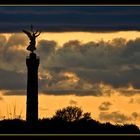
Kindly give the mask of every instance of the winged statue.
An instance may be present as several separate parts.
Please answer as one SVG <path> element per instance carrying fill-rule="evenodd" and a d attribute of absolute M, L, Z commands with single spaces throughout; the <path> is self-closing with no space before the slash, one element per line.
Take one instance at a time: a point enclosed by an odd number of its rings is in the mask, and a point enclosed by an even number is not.
<path fill-rule="evenodd" d="M 35 49 L 36 51 L 36 46 L 35 48 L 36 44 L 36 39 L 40 34 L 41 32 L 37 30 L 34 30 L 32 24 L 31 26 L 31 30 L 30 31 L 22 30 L 28 37 L 30 39 L 30 43 L 28 47 L 27 46 L 27 50 L 32 52 L 32 54 Z"/>

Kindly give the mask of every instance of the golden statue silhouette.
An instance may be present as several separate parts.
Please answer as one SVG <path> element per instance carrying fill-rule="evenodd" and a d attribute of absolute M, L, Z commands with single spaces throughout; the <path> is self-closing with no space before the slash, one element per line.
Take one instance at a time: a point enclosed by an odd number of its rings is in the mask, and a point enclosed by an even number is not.
<path fill-rule="evenodd" d="M 39 36 L 41 32 L 37 30 L 36 31 L 34 30 L 32 25 L 31 24 L 31 28 L 30 32 L 25 30 L 22 30 L 28 37 L 30 39 L 30 43 L 28 47 L 27 46 L 27 50 L 32 52 L 32 54 L 35 49 L 36 51 L 36 46 L 35 48 L 36 42 L 36 37 L 38 37 Z"/>

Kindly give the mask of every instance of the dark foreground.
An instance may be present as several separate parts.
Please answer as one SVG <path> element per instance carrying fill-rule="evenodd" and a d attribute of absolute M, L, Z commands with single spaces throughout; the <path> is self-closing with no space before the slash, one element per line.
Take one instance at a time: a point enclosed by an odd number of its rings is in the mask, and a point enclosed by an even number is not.
<path fill-rule="evenodd" d="M 123 125 L 113 125 L 109 123 L 101 123 L 94 120 L 83 120 L 71 122 L 69 122 L 57 120 L 44 119 L 40 120 L 36 123 L 27 124 L 26 121 L 21 120 L 17 119 L 13 119 L 15 120 L 4 120 L 0 121 L 0 134 L 140 134 L 140 132 L 139 128 L 135 125 L 131 124 L 131 125 L 126 124 L 122 126 Z"/>

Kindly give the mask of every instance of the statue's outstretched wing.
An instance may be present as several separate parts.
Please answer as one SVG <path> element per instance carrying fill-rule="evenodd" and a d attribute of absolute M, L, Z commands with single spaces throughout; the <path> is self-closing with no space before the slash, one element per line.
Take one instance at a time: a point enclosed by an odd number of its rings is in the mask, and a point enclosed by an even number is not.
<path fill-rule="evenodd" d="M 32 39 L 32 37 L 31 33 L 25 30 L 21 30 L 31 39 Z"/>

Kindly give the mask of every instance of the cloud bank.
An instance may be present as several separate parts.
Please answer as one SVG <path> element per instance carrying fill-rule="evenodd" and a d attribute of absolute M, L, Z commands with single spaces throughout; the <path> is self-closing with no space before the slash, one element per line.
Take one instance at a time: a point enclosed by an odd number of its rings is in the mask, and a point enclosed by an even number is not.
<path fill-rule="evenodd" d="M 57 42 L 48 40 L 39 40 L 37 46 L 37 53 L 40 57 L 39 78 L 39 89 L 41 93 L 53 95 L 66 95 L 71 94 L 79 96 L 109 96 L 117 92 L 122 95 L 129 96 L 140 93 L 140 83 L 139 79 L 140 71 L 140 38 L 136 38 L 135 40 L 131 40 L 127 41 L 122 38 L 117 38 L 106 42 L 102 40 L 97 42 L 93 42 L 83 43 L 77 40 L 71 40 L 60 47 L 58 47 Z M 26 68 L 25 59 L 27 55 L 26 46 L 28 45 L 28 41 L 26 37 L 21 34 L 13 34 L 7 39 L 4 35 L 0 35 L 0 73 L 1 77 L 0 82 L 0 88 L 6 90 L 26 90 Z"/>
<path fill-rule="evenodd" d="M 115 111 L 110 113 L 106 112 L 101 112 L 99 115 L 99 119 L 102 121 L 106 121 L 110 122 L 110 121 L 114 123 L 121 123 L 122 124 L 134 121 L 135 120 L 139 117 L 139 114 L 136 112 L 134 112 L 130 115 L 126 115 L 118 111 Z"/>
<path fill-rule="evenodd" d="M 0 6 L 0 20 L 1 18 L 0 27 L 0 32 L 21 32 L 22 29 L 27 28 L 28 28 L 28 26 L 32 24 L 36 26 L 42 31 L 53 32 L 75 31 L 106 32 L 118 31 L 123 30 L 140 30 L 140 25 L 139 27 L 140 21 L 139 17 L 140 15 L 140 6 Z"/>
<path fill-rule="evenodd" d="M 109 110 L 109 109 L 112 104 L 110 102 L 106 101 L 107 102 L 103 102 L 99 107 L 99 110 L 104 111 Z"/>

